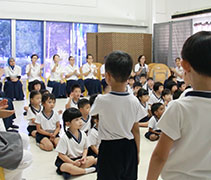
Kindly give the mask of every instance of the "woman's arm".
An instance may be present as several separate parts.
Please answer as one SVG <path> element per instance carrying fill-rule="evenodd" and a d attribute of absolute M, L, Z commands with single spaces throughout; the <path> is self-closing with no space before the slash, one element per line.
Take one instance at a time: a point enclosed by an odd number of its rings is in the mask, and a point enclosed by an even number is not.
<path fill-rule="evenodd" d="M 164 133 L 162 133 L 159 140 L 157 145 L 151 157 L 148 173 L 147 178 L 147 180 L 157 180 L 161 172 L 164 165 L 167 160 L 168 156 L 174 142 L 173 140 Z"/>

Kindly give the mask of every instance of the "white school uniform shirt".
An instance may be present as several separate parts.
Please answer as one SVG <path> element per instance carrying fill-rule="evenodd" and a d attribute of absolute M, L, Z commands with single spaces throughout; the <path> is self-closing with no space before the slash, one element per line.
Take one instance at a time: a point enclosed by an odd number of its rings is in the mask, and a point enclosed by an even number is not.
<path fill-rule="evenodd" d="M 58 144 L 56 148 L 56 151 L 63 154 L 68 156 L 69 158 L 74 159 L 72 158 L 77 158 L 83 155 L 83 151 L 88 148 L 87 136 L 83 131 L 79 131 L 79 139 L 76 139 L 73 134 L 71 139 L 65 134 L 60 138 Z"/>
<path fill-rule="evenodd" d="M 59 63 L 58 66 L 56 68 L 55 72 L 52 72 L 53 69 L 55 65 L 55 63 L 52 63 L 50 67 L 51 67 L 51 70 L 50 81 L 58 81 L 62 80 L 61 77 L 61 75 L 64 71 L 64 67 L 62 67 Z"/>
<path fill-rule="evenodd" d="M 101 75 L 104 74 L 105 76 L 105 64 L 103 64 L 100 69 Z M 106 78 L 102 76 L 102 79 L 104 79 Z"/>
<path fill-rule="evenodd" d="M 18 77 L 16 76 L 21 76 L 21 67 L 17 65 L 16 64 L 13 70 L 10 66 L 8 66 L 4 68 L 5 72 L 5 77 L 16 78 Z"/>
<path fill-rule="evenodd" d="M 134 138 L 134 137 L 131 131 L 134 124 L 147 115 L 140 104 L 137 98 L 132 94 L 127 93 L 129 92 L 110 92 L 110 93 L 103 95 L 98 95 L 98 96 L 95 101 L 91 108 L 90 115 L 94 115 L 99 114 L 99 124 L 98 128 L 99 136 L 100 140 L 115 140 L 126 138 L 130 140 Z"/>
<path fill-rule="evenodd" d="M 55 111 L 53 109 L 51 116 L 49 117 L 46 116 L 44 112 L 45 111 L 41 111 L 36 117 L 35 123 L 40 124 L 42 129 L 50 133 L 53 133 L 55 131 L 56 127 L 56 123 L 59 122 L 60 122 L 60 118 L 59 114 Z"/>
<path fill-rule="evenodd" d="M 6 129 L 2 118 L 0 118 L 0 131 L 6 132 Z"/>
<path fill-rule="evenodd" d="M 147 101 L 145 104 L 145 105 L 141 103 L 141 100 L 140 102 L 141 106 L 142 106 L 144 111 L 146 111 L 144 112 L 148 114 L 146 115 L 148 115 L 149 106 Z"/>
<path fill-rule="evenodd" d="M 158 126 L 157 128 L 158 120 L 154 117 L 156 116 L 152 116 L 149 121 L 148 126 L 148 128 L 152 128 L 154 130 L 159 130 Z"/>
<path fill-rule="evenodd" d="M 182 75 L 183 75 L 184 72 L 182 66 L 178 67 L 175 68 L 176 72 Z M 185 80 L 181 78 L 175 74 L 177 82 L 178 80 L 180 82 Z"/>
<path fill-rule="evenodd" d="M 31 108 L 30 106 L 27 112 L 26 120 L 28 120 L 28 125 L 32 126 L 36 126 L 36 124 L 32 123 L 32 120 L 30 119 L 35 119 L 36 121 L 36 117 L 42 110 L 43 109 L 41 105 L 40 108 L 41 109 L 36 109 L 36 108 L 32 106 Z M 33 109 L 36 113 L 35 115 L 32 110 L 32 109 L 33 107 Z"/>
<path fill-rule="evenodd" d="M 141 67 L 139 63 L 138 62 L 135 66 L 134 71 L 135 73 L 138 72 Z M 148 69 L 148 65 L 146 64 L 145 63 L 143 68 L 147 69 L 146 70 L 146 72 L 150 71 Z"/>
<path fill-rule="evenodd" d="M 165 164 L 161 173 L 162 179 L 167 180 L 211 180 L 211 138 L 210 133 L 211 121 L 210 116 L 211 118 L 211 92 L 195 91 L 191 91 L 186 93 L 186 97 L 181 99 L 175 100 L 173 104 L 172 102 L 164 113 L 159 121 L 158 126 L 162 131 L 164 133 L 174 141 L 173 147 L 171 149 L 167 160 Z"/>
<path fill-rule="evenodd" d="M 131 94 L 133 94 L 133 88 L 131 88 L 129 84 L 127 84 L 126 89 L 127 92 Z"/>
<path fill-rule="evenodd" d="M 26 73 L 28 73 L 30 69 L 30 65 L 31 65 L 31 69 L 30 76 L 28 76 L 29 83 L 30 82 L 31 82 L 35 80 L 41 80 L 40 77 L 40 73 L 41 69 L 40 71 L 40 65 L 36 63 L 35 62 L 35 66 L 32 64 L 28 64 L 26 67 Z"/>
<path fill-rule="evenodd" d="M 158 102 L 162 103 L 162 98 L 161 97 L 157 97 L 155 93 L 153 91 L 152 94 L 151 94 L 149 99 L 148 104 L 151 105 L 155 103 L 160 103 Z"/>
<path fill-rule="evenodd" d="M 80 130 L 84 131 L 85 132 L 89 131 L 91 128 L 91 117 L 89 114 L 87 119 L 83 119 L 83 117 L 81 117 L 81 118 L 83 122 L 82 126 Z"/>
<path fill-rule="evenodd" d="M 78 109 L 78 102 L 76 102 L 72 99 L 70 103 L 70 107 L 72 108 L 73 107 Z M 70 98 L 67 98 L 66 104 L 69 103 Z"/>
<path fill-rule="evenodd" d="M 65 75 L 72 73 L 76 70 L 78 74 L 80 74 L 79 69 L 76 65 L 73 66 L 70 64 L 66 66 L 64 71 L 65 73 Z M 67 80 L 78 80 L 78 78 L 76 74 L 73 75 L 68 78 L 65 79 Z"/>
<path fill-rule="evenodd" d="M 97 147 L 98 148 L 99 148 L 100 142 L 101 142 L 99 138 L 98 137 L 98 129 L 95 127 L 93 127 L 93 129 L 92 127 L 88 136 L 88 146 L 92 146 L 92 145 Z"/>
<path fill-rule="evenodd" d="M 82 68 L 82 72 L 85 73 L 89 72 L 91 68 L 91 72 L 86 76 L 84 76 L 84 79 L 97 79 L 95 75 L 94 77 L 94 70 L 95 72 L 94 68 L 96 68 L 96 65 L 92 64 L 90 66 L 87 62 L 86 64 L 84 64 Z"/>
<path fill-rule="evenodd" d="M 183 98 L 184 96 L 185 98 L 185 94 L 190 91 L 193 91 L 193 88 L 187 88 L 187 90 L 186 88 L 180 96 L 179 99 Z"/>

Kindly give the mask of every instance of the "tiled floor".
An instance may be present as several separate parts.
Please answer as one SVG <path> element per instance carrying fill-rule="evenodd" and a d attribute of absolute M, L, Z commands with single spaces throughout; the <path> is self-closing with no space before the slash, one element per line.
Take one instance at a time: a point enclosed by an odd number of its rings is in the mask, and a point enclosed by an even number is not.
<path fill-rule="evenodd" d="M 23 177 L 27 180 L 58 180 L 63 179 L 63 178 L 56 174 L 55 169 L 56 171 L 56 167 L 54 166 L 54 162 L 57 155 L 56 151 L 51 152 L 47 152 L 40 150 L 38 146 L 36 144 L 34 139 L 30 137 L 30 149 L 33 155 L 33 162 L 31 166 L 27 169 L 24 172 L 24 173 Z M 141 139 L 140 150 L 141 151 L 140 156 L 140 164 L 138 170 L 138 174 L 139 180 L 145 180 L 146 178 L 148 167 L 149 162 L 151 155 L 152 152 L 156 144 L 156 142 L 151 142 L 144 138 L 144 135 L 147 129 L 140 128 Z M 25 101 L 21 101 L 17 102 L 18 101 L 14 102 L 14 104 L 17 118 L 14 123 L 20 125 L 20 132 L 27 133 L 26 129 L 27 125 L 27 121 L 25 119 L 23 115 L 23 106 L 28 103 Z M 90 174 L 82 176 L 72 178 L 72 179 L 81 180 L 95 180 L 96 178 L 96 173 L 92 173 L 94 174 Z M 64 110 L 65 102 L 66 104 L 66 99 L 58 99 L 56 103 L 56 110 Z"/>

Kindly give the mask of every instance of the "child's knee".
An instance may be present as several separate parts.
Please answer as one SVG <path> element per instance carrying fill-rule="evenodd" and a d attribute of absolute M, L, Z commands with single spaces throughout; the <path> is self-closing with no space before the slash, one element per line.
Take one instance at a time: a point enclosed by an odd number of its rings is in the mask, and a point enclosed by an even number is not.
<path fill-rule="evenodd" d="M 50 144 L 45 144 L 45 150 L 48 151 L 52 151 L 54 147 L 52 143 L 51 144 L 49 143 Z"/>
<path fill-rule="evenodd" d="M 151 141 L 155 141 L 159 139 L 159 136 L 155 134 L 151 134 L 149 138 Z"/>

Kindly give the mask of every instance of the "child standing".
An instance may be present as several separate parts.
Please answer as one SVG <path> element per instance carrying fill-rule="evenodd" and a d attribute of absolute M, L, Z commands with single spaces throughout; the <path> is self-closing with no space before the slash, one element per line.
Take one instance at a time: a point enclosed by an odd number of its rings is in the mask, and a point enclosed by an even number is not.
<path fill-rule="evenodd" d="M 29 136 L 36 137 L 36 131 L 37 133 L 36 126 L 36 122 L 35 124 L 36 116 L 37 114 L 41 112 L 41 108 L 42 110 L 40 103 L 41 105 L 41 96 L 40 92 L 36 91 L 37 90 L 32 90 L 30 94 L 30 102 L 29 107 L 26 118 L 29 121 L 27 129 L 29 133 Z"/>
<path fill-rule="evenodd" d="M 132 70 L 132 66 L 133 62 L 131 57 L 126 53 L 119 51 L 114 51 L 107 57 L 105 65 L 106 77 L 106 81 L 111 87 L 111 92 L 107 94 L 103 95 L 98 95 L 93 105 L 91 110 L 90 115 L 95 115 L 99 114 L 99 137 L 101 141 L 99 149 L 98 160 L 97 179 L 100 180 L 133 179 L 137 179 L 137 170 L 139 159 L 138 161 L 139 154 L 140 138 L 138 121 L 146 116 L 137 98 L 133 94 L 129 94 L 126 90 L 126 83 L 129 76 Z"/>
<path fill-rule="evenodd" d="M 44 94 L 42 97 L 42 101 L 43 109 L 41 113 L 37 115 L 37 117 L 35 121 L 37 130 L 36 137 L 36 142 L 39 143 L 40 148 L 47 151 L 52 151 L 54 147 L 56 147 L 57 144 L 59 140 L 60 124 L 60 118 L 57 112 L 53 110 L 54 109 L 56 100 L 54 95 L 52 94 Z"/>
<path fill-rule="evenodd" d="M 186 97 L 176 100 L 171 104 L 163 115 L 158 124 L 158 126 L 163 132 L 157 145 L 152 155 L 149 168 L 147 180 L 157 180 L 160 173 L 163 180 L 185 180 L 189 179 L 194 180 L 208 180 L 211 176 L 211 150 L 210 146 L 211 138 L 210 134 L 211 120 L 210 122 L 211 112 L 210 110 L 211 106 L 211 60 L 211 32 L 202 31 L 195 34 L 188 38 L 182 48 L 182 66 L 184 70 L 184 79 L 189 79 L 193 89 L 185 94 Z"/>
<path fill-rule="evenodd" d="M 61 138 L 56 149 L 57 152 L 59 153 L 56 160 L 55 164 L 57 167 L 57 173 L 63 175 L 66 180 L 70 175 L 80 175 L 90 173 L 95 171 L 94 167 L 88 168 L 91 166 L 97 163 L 93 156 L 87 156 L 88 147 L 87 144 L 87 136 L 83 131 L 79 131 L 82 126 L 81 114 L 79 110 L 75 108 L 70 108 L 65 110 L 63 114 L 64 128 L 65 133 Z M 66 127 L 68 127 L 67 131 Z"/>
<path fill-rule="evenodd" d="M 80 98 L 81 92 L 81 88 L 79 84 L 74 84 L 73 86 L 72 84 L 71 91 L 71 92 L 67 101 L 67 105 L 66 103 L 65 107 L 67 109 L 71 107 L 78 108 L 78 102 Z"/>
<path fill-rule="evenodd" d="M 154 103 L 151 108 L 151 111 L 153 116 L 150 118 L 148 126 L 149 128 L 149 130 L 145 135 L 146 138 L 152 141 L 155 141 L 159 139 L 161 132 L 159 128 L 158 129 L 157 124 L 165 109 L 164 105 L 161 103 Z"/>
<path fill-rule="evenodd" d="M 89 100 L 85 99 L 80 99 L 78 103 L 78 108 L 80 111 L 82 115 L 81 120 L 82 118 L 83 123 L 82 124 L 81 130 L 85 132 L 87 135 L 88 133 L 88 132 L 91 128 L 91 116 L 89 115 L 90 109 L 90 104 Z"/>

